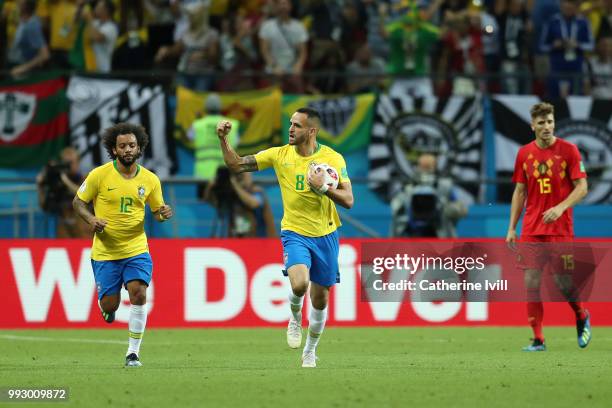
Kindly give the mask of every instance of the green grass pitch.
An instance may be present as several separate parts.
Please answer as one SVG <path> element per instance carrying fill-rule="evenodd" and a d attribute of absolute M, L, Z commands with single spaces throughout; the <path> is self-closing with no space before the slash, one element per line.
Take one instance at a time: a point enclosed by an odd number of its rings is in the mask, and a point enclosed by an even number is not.
<path fill-rule="evenodd" d="M 0 387 L 70 387 L 69 402 L 52 406 L 105 407 L 116 406 L 140 408 L 161 407 L 254 407 L 446 407 L 612 407 L 612 328 L 594 328 L 594 340 L 585 351 L 577 348 L 574 328 L 545 328 L 549 351 L 541 353 L 524 353 L 519 349 L 529 342 L 530 328 L 331 328 L 325 331 L 318 350 L 319 361 L 317 369 L 301 369 L 300 351 L 287 349 L 284 329 L 215 329 L 147 330 L 141 352 L 143 368 L 123 368 L 127 339 L 126 329 L 84 330 L 0 330 Z M 18 407 L 42 405 L 19 403 Z"/>

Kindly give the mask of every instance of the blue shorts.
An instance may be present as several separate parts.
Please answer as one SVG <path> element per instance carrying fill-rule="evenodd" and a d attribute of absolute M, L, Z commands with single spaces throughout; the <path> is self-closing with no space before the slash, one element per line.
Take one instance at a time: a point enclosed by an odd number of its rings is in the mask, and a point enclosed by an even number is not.
<path fill-rule="evenodd" d="M 117 260 L 99 261 L 91 260 L 95 280 L 99 299 L 106 295 L 112 295 L 120 293 L 121 287 L 127 285 L 128 282 L 134 280 L 143 280 L 148 286 L 150 282 L 152 274 L 152 261 L 149 253 L 144 253 L 133 257 Z"/>
<path fill-rule="evenodd" d="M 285 268 L 283 272 L 286 277 L 287 275 L 286 270 L 290 267 L 297 264 L 304 264 L 309 268 L 310 280 L 322 286 L 328 287 L 340 282 L 339 268 L 338 264 L 339 242 L 337 231 L 321 237 L 310 237 L 304 236 L 289 230 L 283 230 L 281 233 L 281 239 L 283 247 L 283 256 Z"/>

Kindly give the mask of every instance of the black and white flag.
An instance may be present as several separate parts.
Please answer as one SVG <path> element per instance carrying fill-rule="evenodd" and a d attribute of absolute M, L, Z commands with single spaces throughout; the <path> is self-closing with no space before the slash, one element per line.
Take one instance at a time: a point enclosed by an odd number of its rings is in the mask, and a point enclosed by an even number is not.
<path fill-rule="evenodd" d="M 70 123 L 71 143 L 81 154 L 81 168 L 85 173 L 109 160 L 108 156 L 101 141 L 101 133 L 107 128 L 119 122 L 128 122 L 142 125 L 146 130 L 150 138 L 149 145 L 143 155 L 142 162 L 143 166 L 155 172 L 161 179 L 175 172 L 177 165 L 174 139 L 172 135 L 172 126 L 166 104 L 166 94 L 164 86 L 158 82 L 151 82 L 121 79 L 103 79 L 80 76 L 75 76 L 70 79 L 67 95 L 71 103 L 70 112 Z"/>
<path fill-rule="evenodd" d="M 480 97 L 453 97 L 442 99 L 432 95 L 416 97 L 405 94 L 387 95 L 380 95 L 376 108 L 370 144 L 368 152 L 370 167 L 369 175 L 370 187 L 384 199 L 389 200 L 402 185 L 413 178 L 417 159 L 421 153 L 431 153 L 437 156 L 437 170 L 439 174 L 450 177 L 457 183 L 457 197 L 468 204 L 478 201 L 483 193 L 480 183 L 481 176 L 484 172 L 482 121 L 482 103 Z"/>
<path fill-rule="evenodd" d="M 573 96 L 553 103 L 555 110 L 555 135 L 577 145 L 582 157 L 589 181 L 589 193 L 585 199 L 584 203 L 612 203 L 612 111 L 609 100 L 600 100 L 589 97 Z M 516 156 L 520 147 L 533 141 L 535 136 L 531 126 L 530 107 L 541 101 L 537 96 L 497 95 L 492 98 L 492 109 L 495 131 L 495 158 L 497 178 L 508 179 L 512 177 Z M 498 201 L 510 201 L 513 187 L 510 183 L 498 188 Z"/>

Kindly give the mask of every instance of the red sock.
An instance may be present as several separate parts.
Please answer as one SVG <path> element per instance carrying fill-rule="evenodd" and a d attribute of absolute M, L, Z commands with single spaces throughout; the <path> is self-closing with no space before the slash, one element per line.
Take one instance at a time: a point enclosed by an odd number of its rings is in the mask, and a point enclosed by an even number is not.
<path fill-rule="evenodd" d="M 528 321 L 533 331 L 535 339 L 538 339 L 544 342 L 543 329 L 542 325 L 543 317 L 543 302 L 527 302 L 527 307 Z"/>
<path fill-rule="evenodd" d="M 581 320 L 585 320 L 586 318 L 586 313 L 582 306 L 582 302 L 568 302 L 568 303 L 574 312 L 576 316 L 576 319 Z"/>

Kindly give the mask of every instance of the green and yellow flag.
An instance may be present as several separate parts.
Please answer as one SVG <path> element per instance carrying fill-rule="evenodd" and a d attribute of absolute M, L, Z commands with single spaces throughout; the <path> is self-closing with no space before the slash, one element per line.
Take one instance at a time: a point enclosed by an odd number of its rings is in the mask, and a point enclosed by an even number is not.
<path fill-rule="evenodd" d="M 341 153 L 346 153 L 364 148 L 369 144 L 374 110 L 375 94 L 363 94 L 353 96 L 316 96 L 284 95 L 282 109 L 282 129 L 288 129 L 291 116 L 299 107 L 310 107 L 318 110 L 321 115 L 322 127 L 317 140 Z M 288 132 L 283 132 L 283 142 L 288 143 Z"/>
<path fill-rule="evenodd" d="M 95 71 L 96 67 L 96 62 L 95 55 L 92 48 L 90 35 L 84 22 L 80 22 L 77 27 L 76 36 L 72 49 L 68 52 L 68 59 L 72 67 L 79 70 Z"/>
<path fill-rule="evenodd" d="M 269 147 L 279 145 L 281 141 L 280 136 L 280 128 L 281 92 L 279 88 L 269 88 L 269 89 L 241 92 L 219 94 L 222 104 L 222 114 L 240 122 L 240 142 L 237 150 L 240 155 L 252 154 Z M 177 103 L 175 122 L 175 137 L 191 148 L 193 144 L 187 139 L 186 135 L 191 125 L 196 118 L 205 115 L 204 106 L 208 93 L 192 91 L 186 88 L 178 86 L 176 91 Z"/>

